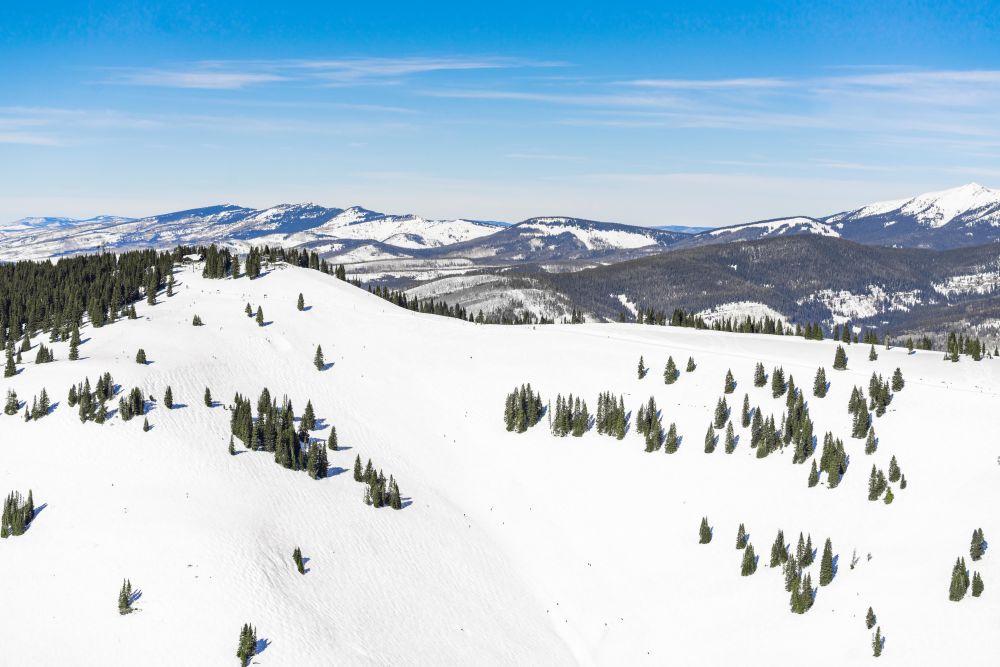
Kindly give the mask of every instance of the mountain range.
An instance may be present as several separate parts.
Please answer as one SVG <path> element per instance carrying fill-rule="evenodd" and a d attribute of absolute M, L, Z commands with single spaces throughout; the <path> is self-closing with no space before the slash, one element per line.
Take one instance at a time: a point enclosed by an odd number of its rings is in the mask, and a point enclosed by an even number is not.
<path fill-rule="evenodd" d="M 669 249 L 806 234 L 835 237 L 873 245 L 943 249 L 1000 242 L 1000 191 L 972 183 L 948 190 L 920 195 L 909 199 L 880 202 L 823 217 L 795 216 L 744 223 L 705 231 L 683 226 L 645 227 L 567 217 L 535 217 L 516 224 L 468 219 L 434 220 L 411 214 L 385 214 L 360 207 L 330 208 L 311 203 L 283 204 L 263 209 L 224 204 L 139 218 L 105 215 L 92 218 L 33 217 L 0 226 L 0 261 L 59 256 L 100 250 L 216 243 L 244 248 L 251 244 L 277 244 L 289 247 L 307 247 L 328 258 L 347 263 L 404 258 L 462 258 L 518 263 L 589 260 L 614 261 L 639 257 Z"/>

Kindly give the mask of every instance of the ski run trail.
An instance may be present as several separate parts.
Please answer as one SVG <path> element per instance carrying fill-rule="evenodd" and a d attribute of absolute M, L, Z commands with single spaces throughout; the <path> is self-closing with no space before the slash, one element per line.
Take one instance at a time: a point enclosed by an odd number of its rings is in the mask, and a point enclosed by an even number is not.
<path fill-rule="evenodd" d="M 881 665 L 987 664 L 1000 652 L 1000 553 L 968 558 L 973 529 L 999 540 L 998 360 L 942 362 L 942 353 L 878 349 L 879 360 L 868 361 L 868 345 L 848 346 L 849 370 L 832 370 L 835 342 L 626 324 L 487 326 L 407 311 L 320 272 L 278 265 L 256 280 L 207 280 L 198 265 L 176 269 L 175 296 L 135 304 L 140 317 L 82 331 L 81 360 L 68 362 L 67 343 L 54 343 L 56 363 L 35 366 L 33 348 L 17 376 L 0 382 L 29 402 L 44 386 L 57 406 L 41 421 L 0 415 L 0 492 L 32 490 L 38 513 L 25 535 L 0 541 L 0 661 L 5 665 L 233 665 L 240 626 L 249 621 L 262 641 L 253 665 L 850 665 L 874 660 L 864 613 L 873 606 L 886 641 Z M 793 465 L 790 447 L 758 460 L 738 419 L 743 397 L 780 421 L 786 402 L 751 382 L 757 361 L 782 368 L 805 393 L 819 443 L 827 430 L 844 440 L 851 462 L 839 488 L 807 487 L 809 464 Z M 321 481 L 277 466 L 267 452 L 228 452 L 230 405 L 237 391 L 255 403 L 263 387 L 290 398 L 298 416 L 311 398 L 322 427 L 311 435 L 322 439 L 335 424 L 342 450 L 329 453 L 330 473 Z M 557 393 L 583 396 L 594 414 L 599 391 L 623 395 L 633 423 L 622 441 L 590 431 L 581 438 L 552 436 L 546 417 L 522 435 L 504 430 L 504 396 L 526 381 L 553 405 Z M 811 535 L 817 559 L 807 570 L 818 587 L 820 553 L 828 537 L 837 557 L 837 574 L 805 615 L 792 615 L 781 569 L 768 567 L 771 544 L 780 528 L 793 551 L 800 531 Z M 142 418 L 83 424 L 66 402 L 69 386 L 109 371 L 125 393 L 135 385 L 154 398 L 145 433 Z M 852 439 L 847 397 L 876 370 L 888 380 L 898 366 L 907 381 L 882 417 L 874 417 L 879 451 L 865 456 L 863 440 Z M 402 511 L 366 506 L 352 472 L 355 455 L 396 477 L 406 503 Z M 683 438 L 679 451 L 647 453 L 634 425 L 637 408 L 651 396 Z M 705 454 L 702 443 L 729 368 L 739 385 L 728 399 L 739 439 L 735 452 Z M 886 471 L 894 454 L 909 484 L 890 505 L 866 499 L 871 464 Z M 951 568 L 959 555 L 985 579 L 983 597 L 948 601 Z M 760 560 L 756 574 L 742 578 L 735 534 L 742 521 Z M 141 592 L 132 615 L 118 615 L 116 595 L 125 577 Z M 817 367 L 826 366 L 831 391 L 822 400 L 811 395 Z M 668 387 L 661 376 L 669 354 L 682 372 Z M 244 315 L 245 303 L 264 308 L 265 327 Z M 714 527 L 711 544 L 697 543 L 702 516 Z M 295 545 L 307 559 L 304 577 L 291 562 Z M 319 343 L 330 367 L 319 372 L 312 362 Z M 641 354 L 651 372 L 640 381 L 635 370 Z M 176 407 L 166 410 L 161 397 L 170 384 Z M 689 355 L 698 363 L 694 373 L 683 372 Z M 203 405 L 207 385 L 218 405 Z M 141 346 L 151 363 L 134 363 Z M 309 308 L 295 309 L 301 291 Z"/>

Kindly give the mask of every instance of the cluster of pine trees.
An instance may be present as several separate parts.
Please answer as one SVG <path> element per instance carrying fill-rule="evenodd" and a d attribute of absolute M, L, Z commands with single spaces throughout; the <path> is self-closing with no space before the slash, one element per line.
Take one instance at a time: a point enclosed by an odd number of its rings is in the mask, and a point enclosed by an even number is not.
<path fill-rule="evenodd" d="M 55 262 L 22 261 L 0 265 L 0 347 L 7 348 L 9 342 L 44 331 L 50 332 L 50 342 L 69 340 L 87 316 L 94 327 L 100 327 L 122 317 L 131 316 L 135 302 L 143 297 L 144 292 L 154 297 L 162 285 L 163 277 L 171 272 L 173 261 L 169 253 L 157 253 L 154 249 L 116 254 L 104 253 L 63 258 Z"/>
<path fill-rule="evenodd" d="M 836 438 L 828 431 L 824 437 L 823 445 L 818 470 L 814 459 L 808 482 L 810 487 L 816 486 L 819 480 L 819 473 L 824 471 L 827 475 L 827 482 L 828 488 L 836 488 L 840 483 L 849 466 L 849 457 L 846 452 L 843 442 L 840 438 Z"/>
<path fill-rule="evenodd" d="M 39 343 L 39 348 L 36 355 L 35 364 L 52 363 L 55 359 L 52 349 L 46 347 L 43 343 Z"/>
<path fill-rule="evenodd" d="M 958 334 L 951 332 L 947 339 L 945 359 L 954 362 L 958 362 L 960 353 L 966 355 L 976 361 L 980 361 L 986 355 L 987 351 L 985 344 L 978 338 L 967 337 L 963 334 Z"/>
<path fill-rule="evenodd" d="M 366 486 L 363 498 L 364 504 L 379 508 L 385 506 L 398 510 L 402 508 L 402 500 L 398 485 L 392 474 L 387 481 L 381 469 L 376 472 L 370 458 L 362 470 L 360 455 L 356 455 L 353 473 L 354 480 L 365 484 Z"/>
<path fill-rule="evenodd" d="M 648 452 L 657 451 L 664 443 L 664 435 L 659 411 L 656 405 L 655 398 L 651 396 L 648 402 L 640 406 L 637 414 L 636 425 L 638 432 L 644 436 L 646 446 L 645 450 Z M 676 441 L 674 445 L 676 451 Z"/>
<path fill-rule="evenodd" d="M 123 421 L 128 421 L 137 416 L 146 414 L 144 393 L 138 387 L 134 387 L 130 392 L 119 399 L 119 414 Z"/>
<path fill-rule="evenodd" d="M 10 492 L 5 498 L 2 513 L 0 517 L 0 538 L 6 538 L 12 536 L 20 536 L 26 531 L 35 515 L 35 509 L 31 490 L 29 490 L 27 498 L 23 498 L 19 492 L 15 491 Z"/>
<path fill-rule="evenodd" d="M 4 408 L 4 413 L 9 416 L 17 415 L 20 407 L 20 402 L 14 389 L 8 389 L 6 396 Z"/>
<path fill-rule="evenodd" d="M 105 405 L 106 401 L 111 400 L 115 394 L 115 386 L 111 374 L 107 372 L 98 378 L 95 387 L 92 391 L 88 377 L 81 383 L 71 386 L 68 395 L 67 402 L 70 407 L 78 406 L 78 414 L 81 422 L 93 421 L 97 423 L 104 423 L 107 412 Z"/>
<path fill-rule="evenodd" d="M 590 415 L 585 401 L 578 396 L 574 398 L 571 393 L 566 399 L 558 393 L 554 411 L 550 416 L 551 420 L 551 434 L 561 437 L 571 434 L 575 437 L 581 437 L 590 427 Z"/>
<path fill-rule="evenodd" d="M 132 607 L 134 601 L 132 585 L 129 579 L 124 580 L 118 596 L 118 609 L 120 615 L 126 615 L 131 613 L 134 611 Z"/>
<path fill-rule="evenodd" d="M 504 415 L 506 430 L 521 433 L 525 432 L 528 428 L 538 423 L 542 416 L 544 410 L 540 394 L 532 391 L 530 383 L 517 388 L 506 396 Z"/>
<path fill-rule="evenodd" d="M 25 421 L 36 420 L 48 415 L 51 405 L 49 397 L 45 388 L 43 387 L 38 395 L 33 398 L 30 410 L 26 407 L 24 415 Z"/>
<path fill-rule="evenodd" d="M 257 636 L 256 629 L 249 623 L 243 625 L 240 633 L 236 655 L 240 663 L 240 667 L 247 667 L 248 663 L 257 654 Z"/>
<path fill-rule="evenodd" d="M 627 419 L 623 397 L 619 396 L 617 400 L 609 390 L 599 394 L 597 407 L 596 424 L 598 433 L 612 436 L 619 440 L 623 439 L 627 430 Z"/>
<path fill-rule="evenodd" d="M 316 428 L 316 417 L 311 401 L 307 402 L 297 430 L 295 424 L 295 416 L 292 404 L 287 397 L 283 397 L 280 406 L 266 387 L 260 393 L 257 403 L 257 419 L 253 418 L 253 407 L 250 400 L 237 393 L 234 398 L 231 419 L 231 431 L 249 450 L 272 452 L 276 463 L 288 469 L 305 471 L 314 479 L 326 478 L 328 466 L 327 452 L 323 443 L 310 437 L 309 432 Z"/>
<path fill-rule="evenodd" d="M 959 557 L 953 567 L 949 591 L 949 600 L 958 602 L 963 599 L 968 592 L 971 584 L 971 592 L 973 597 L 980 597 L 984 590 L 984 583 L 979 571 L 974 571 L 971 576 L 966 564 L 964 557 Z M 983 557 L 988 546 L 982 529 L 978 528 L 973 531 L 970 547 L 970 556 L 973 561 L 980 561 Z"/>

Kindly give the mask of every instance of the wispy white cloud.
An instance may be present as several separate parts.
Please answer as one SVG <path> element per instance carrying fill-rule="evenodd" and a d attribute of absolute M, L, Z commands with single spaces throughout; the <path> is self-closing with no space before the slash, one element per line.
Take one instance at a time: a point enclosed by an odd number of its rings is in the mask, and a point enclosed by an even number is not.
<path fill-rule="evenodd" d="M 791 81 L 778 78 L 735 78 L 729 79 L 644 79 L 624 81 L 619 82 L 620 84 L 644 88 L 683 90 L 721 90 L 744 89 L 767 89 L 782 88 L 792 85 Z"/>
<path fill-rule="evenodd" d="M 246 88 L 268 84 L 296 82 L 337 86 L 377 83 L 393 83 L 402 78 L 426 73 L 549 67 L 562 66 L 559 62 L 506 58 L 494 58 L 430 57 L 370 58 L 359 57 L 330 59 L 232 60 L 197 61 L 166 68 L 114 68 L 103 82 L 116 84 L 178 88 L 229 90 Z"/>

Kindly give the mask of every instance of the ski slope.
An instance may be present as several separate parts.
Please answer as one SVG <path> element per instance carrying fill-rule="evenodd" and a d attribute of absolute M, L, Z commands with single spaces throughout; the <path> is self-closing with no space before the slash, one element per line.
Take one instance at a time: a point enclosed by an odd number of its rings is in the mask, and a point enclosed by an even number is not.
<path fill-rule="evenodd" d="M 997 394 L 999 361 L 942 363 L 941 354 L 880 349 L 878 361 L 867 361 L 868 346 L 849 347 L 849 371 L 831 371 L 835 343 L 636 325 L 484 326 L 403 310 L 320 272 L 279 266 L 257 280 L 205 280 L 197 266 L 177 269 L 175 296 L 136 305 L 140 319 L 82 331 L 81 360 L 68 362 L 66 343 L 55 343 L 56 363 L 29 365 L 1 385 L 29 401 L 44 385 L 58 406 L 37 423 L 0 415 L 0 492 L 32 489 L 40 511 L 26 535 L 0 541 L 4 665 L 234 665 L 239 628 L 250 621 L 267 645 L 253 662 L 260 665 L 581 665 L 860 664 L 873 659 L 864 614 L 872 605 L 886 641 L 882 665 L 968 664 L 988 661 L 1000 651 L 1000 556 L 990 549 L 979 563 L 969 561 L 969 540 L 975 527 L 1000 540 Z M 584 395 L 593 414 L 599 391 L 621 393 L 632 413 L 652 395 L 684 440 L 677 454 L 647 453 L 633 427 L 621 442 L 592 430 L 580 439 L 550 436 L 545 419 L 523 435 L 504 431 L 503 396 L 528 380 L 547 402 L 560 392 Z M 828 430 L 845 440 L 851 464 L 839 488 L 806 488 L 809 464 L 792 465 L 790 450 L 757 460 L 738 418 L 743 394 L 779 420 L 786 401 L 751 385 L 755 362 L 782 366 L 806 392 L 818 437 Z M 342 451 L 330 453 L 330 476 L 320 481 L 279 467 L 266 452 L 227 453 L 230 412 L 201 402 L 207 385 L 218 403 L 229 404 L 237 390 L 255 401 L 262 387 L 290 397 L 298 415 L 311 398 L 325 433 L 335 423 Z M 790 613 L 781 570 L 766 566 L 779 527 L 794 550 L 799 531 L 808 532 L 818 550 L 829 536 L 840 561 L 838 573 L 803 617 Z M 137 385 L 158 399 L 144 434 L 141 419 L 82 424 L 65 402 L 70 385 L 109 370 L 125 392 Z M 863 441 L 851 439 L 847 401 L 854 384 L 866 388 L 873 368 L 888 378 L 898 365 L 908 383 L 874 424 L 881 446 L 866 457 Z M 367 507 L 350 471 L 356 454 L 395 476 L 409 504 L 399 511 Z M 703 438 L 730 367 L 739 385 L 729 400 L 741 440 L 733 454 L 703 452 Z M 894 453 L 909 483 L 891 505 L 866 500 L 872 462 L 885 471 Z M 959 555 L 983 575 L 984 596 L 948 602 L 950 568 Z M 743 521 L 760 560 L 756 575 L 742 578 L 735 531 Z M 118 616 L 116 594 L 126 576 L 142 593 L 131 616 Z M 661 369 L 670 354 L 682 369 L 690 354 L 698 369 L 665 387 Z M 822 364 L 832 385 L 826 399 L 811 397 L 812 376 Z M 262 307 L 268 326 L 259 327 L 242 313 L 247 302 Z M 697 544 L 701 516 L 715 528 L 712 543 Z M 332 367 L 318 372 L 311 362 L 318 343 Z M 294 546 L 308 559 L 304 577 L 291 564 Z M 161 398 L 168 383 L 180 408 L 164 409 Z M 635 370 L 640 354 L 652 371 L 640 381 Z M 145 348 L 150 365 L 133 363 L 138 347 Z M 818 585 L 819 555 L 808 571 Z M 295 310 L 299 291 L 310 308 Z M 196 312 L 206 326 L 190 326 Z"/>

